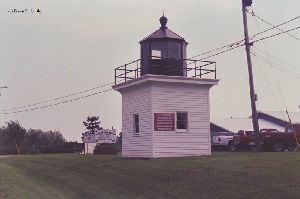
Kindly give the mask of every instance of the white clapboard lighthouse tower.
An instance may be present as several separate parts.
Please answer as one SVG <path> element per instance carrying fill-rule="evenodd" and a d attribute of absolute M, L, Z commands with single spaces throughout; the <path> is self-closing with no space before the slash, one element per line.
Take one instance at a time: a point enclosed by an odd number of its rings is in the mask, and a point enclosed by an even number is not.
<path fill-rule="evenodd" d="M 122 157 L 139 157 L 150 158 L 171 157 L 190 156 L 211 155 L 209 92 L 210 88 L 218 83 L 216 76 L 216 62 L 193 60 L 186 58 L 186 48 L 188 44 L 185 39 L 181 37 L 167 28 L 167 18 L 163 15 L 160 19 L 161 27 L 156 31 L 141 41 L 141 58 L 128 64 L 126 64 L 115 69 L 115 84 L 112 88 L 122 94 Z"/>

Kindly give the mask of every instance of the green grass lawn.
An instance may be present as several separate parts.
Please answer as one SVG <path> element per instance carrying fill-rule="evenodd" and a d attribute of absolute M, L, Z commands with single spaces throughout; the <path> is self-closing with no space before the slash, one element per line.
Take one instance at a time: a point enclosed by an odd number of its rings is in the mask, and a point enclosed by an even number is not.
<path fill-rule="evenodd" d="M 0 199 L 18 198 L 39 199 L 57 199 L 61 198 L 72 199 L 115 198 L 177 198 L 242 199 L 300 199 L 300 152 L 284 152 L 282 153 L 218 153 L 211 156 L 179 158 L 172 158 L 149 160 L 137 160 L 123 159 L 119 156 L 101 156 L 69 154 L 49 155 L 41 155 L 5 157 L 0 158 Z"/>

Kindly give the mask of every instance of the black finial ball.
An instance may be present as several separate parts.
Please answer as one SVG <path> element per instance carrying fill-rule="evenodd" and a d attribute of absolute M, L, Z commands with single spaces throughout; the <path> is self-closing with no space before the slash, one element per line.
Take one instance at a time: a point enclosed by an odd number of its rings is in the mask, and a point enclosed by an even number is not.
<path fill-rule="evenodd" d="M 163 15 L 164 16 L 160 17 L 159 21 L 160 19 L 160 22 L 162 28 L 166 28 L 166 26 L 168 19 Z"/>

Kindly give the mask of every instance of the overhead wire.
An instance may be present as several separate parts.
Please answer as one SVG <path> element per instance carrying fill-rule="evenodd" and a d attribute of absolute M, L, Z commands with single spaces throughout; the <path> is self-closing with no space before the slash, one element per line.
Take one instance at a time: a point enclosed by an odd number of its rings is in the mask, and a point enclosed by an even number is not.
<path fill-rule="evenodd" d="M 244 41 L 244 39 L 241 40 L 237 41 L 236 41 L 218 48 L 213 49 L 190 57 L 190 59 L 192 59 L 196 57 L 200 57 L 207 54 L 214 52 L 219 51 L 226 48 L 232 48 L 236 49 L 233 47 L 240 46 Z M 277 25 L 273 25 L 272 27 L 267 29 L 263 31 L 261 31 L 249 37 L 251 40 L 258 36 L 259 35 L 263 34 L 271 30 L 276 29 L 281 26 L 289 23 L 295 20 L 300 18 L 300 16 L 297 16 L 282 23 Z M 253 43 L 269 38 L 282 34 L 287 33 L 300 28 L 300 27 L 298 27 L 288 30 L 284 30 L 280 29 L 281 33 L 279 33 L 262 38 L 255 41 Z M 208 56 L 208 58 L 209 58 L 217 55 L 211 55 L 213 56 Z M 206 59 L 207 59 L 207 57 L 206 57 L 201 60 Z M 227 50 L 224 51 L 227 52 Z M 230 51 L 229 49 L 228 51 Z"/>
<path fill-rule="evenodd" d="M 60 102 L 55 103 L 42 106 L 28 109 L 21 110 L 17 111 L 7 112 L 0 113 L 6 115 L 10 114 L 14 114 L 19 113 L 31 111 L 42 109 L 55 106 L 67 103 L 76 101 L 82 99 L 88 98 L 99 94 L 107 92 L 112 90 L 112 88 L 109 89 L 97 92 L 87 95 L 71 99 Z"/>
<path fill-rule="evenodd" d="M 281 88 L 279 82 L 278 78 L 276 74 L 275 69 L 274 71 L 271 63 L 270 65 L 272 70 L 271 70 L 274 76 L 277 87 L 279 91 L 279 93 L 281 97 L 281 99 L 284 105 L 286 114 L 287 114 L 287 117 L 290 121 L 289 113 L 288 111 L 286 102 Z M 257 57 L 255 54 L 256 53 L 252 54 Z"/>
<path fill-rule="evenodd" d="M 279 101 L 276 96 L 275 93 L 272 88 L 269 82 L 265 73 L 264 74 L 264 70 L 261 66 L 258 61 L 256 62 L 259 66 L 259 71 L 260 69 L 262 73 L 265 81 L 267 85 L 270 88 L 267 90 L 270 90 L 277 105 L 279 109 L 279 110 L 284 110 L 288 109 L 286 107 L 282 108 L 279 102 Z M 259 23 L 258 22 L 257 18 L 254 17 L 255 21 L 259 31 L 261 32 L 261 28 Z M 264 52 L 268 57 L 269 59 L 270 57 L 270 56 L 269 52 L 265 51 Z M 280 111 L 280 114 L 284 119 L 285 116 L 282 111 Z M 265 42 L 266 41 L 262 41 L 262 42 L 265 47 L 267 46 Z M 255 49 L 259 49 L 254 45 L 253 46 Z M 271 68 L 272 72 L 274 73 L 272 66 Z M 252 13 L 254 13 L 253 9 L 251 6 L 252 9 Z M 253 52 L 253 50 L 251 47 L 251 52 Z M 255 56 L 254 58 L 256 58 Z M 258 60 L 257 58 L 256 60 Z M 280 89 L 279 87 L 278 89 Z"/>
<path fill-rule="evenodd" d="M 293 68 L 298 71 L 300 72 L 300 68 L 297 67 L 289 64 L 286 62 L 280 59 L 279 58 L 272 55 L 267 51 L 265 51 L 261 49 L 256 46 L 254 46 L 252 47 L 259 51 L 267 55 L 268 57 L 273 59 L 281 63 L 282 64 L 287 66 L 288 67 Z M 265 45 L 265 44 L 263 41 L 264 45 Z"/>
<path fill-rule="evenodd" d="M 256 46 L 253 45 L 253 49 L 254 48 L 265 54 L 267 57 L 262 56 L 261 53 L 259 56 L 261 57 L 259 58 L 265 61 L 263 62 L 270 64 L 274 67 L 283 72 L 292 74 L 293 77 L 294 73 L 294 72 L 289 70 L 277 63 L 276 63 L 270 59 L 275 59 L 284 64 L 288 66 L 293 67 L 292 66 L 288 64 L 271 55 L 270 54 L 268 51 L 265 51 L 261 49 Z M 262 41 L 263 44 L 266 48 L 266 43 L 263 41 L 267 38 L 273 37 L 284 33 L 287 31 L 283 31 L 283 32 L 271 35 L 267 37 L 262 38 L 258 41 Z M 256 22 L 259 29 L 260 29 L 257 19 L 253 16 Z M 294 67 L 296 70 L 300 70 L 298 68 Z M 254 13 L 253 8 L 252 9 L 252 13 Z M 256 52 L 256 54 L 259 54 L 259 53 Z M 254 40 L 253 44 L 255 42 Z M 298 18 L 297 16 L 296 18 Z M 295 19 L 294 17 L 293 19 Z M 291 21 L 290 19 L 289 21 Z"/>
<path fill-rule="evenodd" d="M 259 59 L 265 63 L 282 72 L 288 74 L 288 75 L 297 79 L 300 79 L 300 76 L 296 75 L 292 72 L 283 67 L 267 58 L 257 52 L 251 52 L 252 55 L 257 57 Z"/>
<path fill-rule="evenodd" d="M 66 98 L 80 94 L 84 93 L 101 88 L 111 85 L 115 84 L 113 83 L 107 83 L 109 84 L 104 84 L 99 86 L 84 90 L 73 93 L 63 96 L 50 99 L 42 101 L 36 103 L 30 104 L 14 107 L 15 108 L 3 109 L 0 111 L 5 112 L 13 110 L 20 109 L 24 108 L 38 105 L 54 101 Z"/>
<path fill-rule="evenodd" d="M 273 92 L 273 87 L 272 89 L 271 85 L 268 80 L 267 75 L 266 75 L 264 70 L 261 66 L 258 59 L 255 57 L 254 57 L 256 61 L 255 63 L 258 65 L 259 70 L 260 70 L 263 77 L 263 79 L 266 84 L 266 86 L 269 88 L 266 90 L 270 91 L 273 97 L 275 102 L 279 108 L 281 110 L 282 110 L 281 106 L 274 91 Z M 257 18 L 254 18 L 259 31 L 261 32 L 261 28 L 257 20 Z M 253 48 L 250 48 L 251 52 L 253 52 Z M 252 10 L 252 13 L 254 13 L 253 9 L 251 6 Z M 264 41 L 262 41 L 264 45 L 266 45 Z M 248 9 L 247 12 L 249 12 Z M 255 47 L 254 44 L 253 47 Z"/>
<path fill-rule="evenodd" d="M 254 13 L 253 8 L 251 12 L 250 13 L 247 9 L 247 12 L 251 14 L 254 18 L 255 16 L 255 19 L 258 19 L 263 22 L 273 27 L 272 28 L 272 29 L 276 28 L 277 29 L 283 32 L 284 32 L 284 30 L 278 27 L 284 25 L 297 19 L 300 18 L 300 16 L 298 16 L 281 24 L 277 25 L 274 25 L 270 22 L 266 20 Z M 289 33 L 285 33 L 289 36 L 299 41 L 300 41 L 300 39 L 297 37 Z"/>
<path fill-rule="evenodd" d="M 244 46 L 244 44 L 242 44 L 228 49 L 226 50 L 224 50 L 215 54 L 211 55 L 208 56 L 200 59 L 198 60 L 200 61 L 213 57 L 214 57 L 221 54 L 228 52 L 240 47 Z"/>
<path fill-rule="evenodd" d="M 270 65 L 272 70 L 272 72 L 276 81 L 277 87 L 278 89 L 282 100 L 285 108 L 285 111 L 287 115 L 288 120 L 291 122 L 289 114 L 287 107 L 287 106 L 282 90 L 280 86 L 278 78 L 276 74 L 275 70 L 273 70 L 273 66 L 278 69 L 278 68 L 274 66 L 271 62 L 265 62 L 262 58 L 261 60 L 264 62 Z M 252 53 L 252 54 L 260 59 L 259 55 L 258 57 L 253 51 Z M 298 77 L 297 79 L 299 79 Z"/>
<path fill-rule="evenodd" d="M 255 34 L 250 37 L 250 39 L 253 39 L 259 35 L 263 34 L 269 31 L 275 29 L 279 29 L 277 28 L 283 25 L 287 24 L 295 20 L 300 18 L 300 16 L 296 16 L 298 17 L 295 17 L 280 24 L 273 26 L 270 28 Z M 280 31 L 283 31 L 281 32 L 286 33 L 285 31 L 280 29 Z"/>
<path fill-rule="evenodd" d="M 300 29 L 300 26 L 296 27 L 283 31 L 279 33 L 274 34 L 261 38 L 254 41 L 251 42 L 254 43 L 267 39 L 277 36 L 281 35 L 282 34 L 290 32 L 295 30 Z"/>
<path fill-rule="evenodd" d="M 216 51 L 219 51 L 225 48 L 229 48 L 227 47 L 231 48 L 237 45 L 239 45 L 245 40 L 239 40 L 241 41 L 237 41 L 230 44 L 225 45 L 221 47 L 217 48 L 204 52 L 200 54 L 198 54 L 194 56 L 190 57 L 190 59 L 194 59 L 193 58 L 202 56 Z"/>
<path fill-rule="evenodd" d="M 265 82 L 268 88 L 268 91 L 270 91 L 276 103 L 280 110 L 282 110 L 282 108 L 280 104 L 278 98 L 277 100 L 277 96 L 276 96 L 274 91 L 269 81 L 268 80 L 267 76 L 262 66 L 260 65 L 259 60 L 255 55 L 254 57 L 256 61 L 255 63 L 258 65 L 258 69 L 260 70 L 263 77 L 263 79 Z M 250 50 L 253 52 L 253 49 Z"/>
<path fill-rule="evenodd" d="M 275 70 L 273 70 L 273 67 L 277 68 L 278 70 L 278 68 L 262 59 L 260 58 L 262 57 L 256 56 L 258 55 L 254 52 L 250 53 L 255 57 L 256 57 L 265 63 L 269 64 L 270 65 L 272 70 L 271 70 L 273 74 L 277 87 L 279 91 L 280 96 L 285 108 L 285 109 L 287 113 L 287 107 L 283 94 L 281 87 L 280 87 L 278 78 L 276 74 Z"/>

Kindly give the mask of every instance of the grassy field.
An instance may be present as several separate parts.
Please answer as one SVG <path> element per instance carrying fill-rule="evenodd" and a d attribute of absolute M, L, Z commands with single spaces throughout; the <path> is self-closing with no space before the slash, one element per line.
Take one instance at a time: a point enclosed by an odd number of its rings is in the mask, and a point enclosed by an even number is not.
<path fill-rule="evenodd" d="M 211 156 L 180 158 L 172 158 L 152 160 L 135 160 L 123 159 L 119 156 L 83 156 L 75 154 L 41 155 L 6 157 L 0 157 L 0 199 L 18 198 L 39 199 L 83 199 L 106 198 L 167 198 L 226 199 L 300 199 L 300 152 L 284 153 L 219 153 Z"/>

